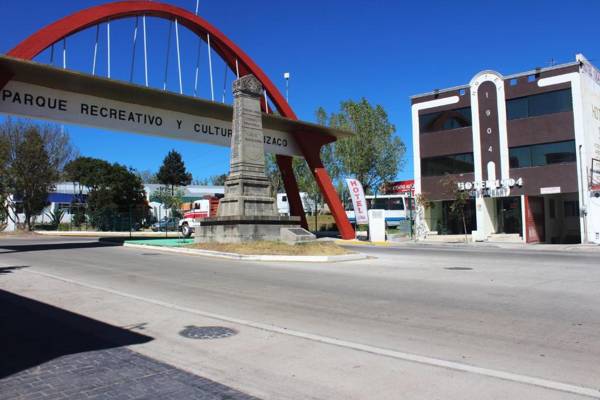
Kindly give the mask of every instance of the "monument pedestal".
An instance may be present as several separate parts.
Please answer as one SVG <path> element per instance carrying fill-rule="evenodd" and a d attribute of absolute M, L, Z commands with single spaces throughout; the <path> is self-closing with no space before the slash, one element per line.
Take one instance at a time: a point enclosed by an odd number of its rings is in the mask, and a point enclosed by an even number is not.
<path fill-rule="evenodd" d="M 208 218 L 203 220 L 200 227 L 195 231 L 195 243 L 202 243 L 216 242 L 223 243 L 241 243 L 251 241 L 279 241 L 281 237 L 281 228 L 297 228 L 300 224 L 300 217 L 279 216 L 259 217 L 247 217 L 233 216 L 231 217 L 222 217 Z"/>
<path fill-rule="evenodd" d="M 220 200 L 217 217 L 204 219 L 199 227 L 195 229 L 195 242 L 200 243 L 212 242 L 229 243 L 238 243 L 252 241 L 280 241 L 282 228 L 300 228 L 300 217 L 279 216 L 275 199 L 271 195 L 270 183 L 265 174 L 264 139 L 262 128 L 262 114 L 260 108 L 260 99 L 263 92 L 262 85 L 253 75 L 246 75 L 233 82 L 234 103 L 233 130 L 231 148 L 230 173 L 225 182 L 224 197 Z"/>

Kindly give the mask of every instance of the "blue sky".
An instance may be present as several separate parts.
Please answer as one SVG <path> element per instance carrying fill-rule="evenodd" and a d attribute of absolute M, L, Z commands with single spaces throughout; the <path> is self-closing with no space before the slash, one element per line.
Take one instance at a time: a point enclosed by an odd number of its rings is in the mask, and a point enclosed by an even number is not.
<path fill-rule="evenodd" d="M 484 69 L 492 69 L 507 74 L 574 60 L 575 54 L 581 52 L 594 63 L 600 64 L 599 31 L 597 17 L 600 13 L 600 2 L 579 0 L 563 1 L 410 1 L 306 0 L 299 2 L 274 0 L 225 2 L 200 0 L 200 14 L 246 51 L 283 91 L 283 72 L 290 71 L 290 103 L 301 119 L 313 121 L 315 109 L 320 105 L 329 111 L 336 111 L 341 100 L 365 98 L 384 107 L 408 149 L 405 167 L 398 175 L 399 179 L 412 178 L 410 95 L 467 83 L 474 74 Z M 218 147 L 72 126 L 67 127 L 81 154 L 122 163 L 140 170 L 157 170 L 167 152 L 173 148 L 182 153 L 189 170 L 199 179 L 228 171 L 228 149 Z M 4 20 L 0 27 L 0 52 L 4 53 L 41 27 L 82 8 L 104 3 L 96 0 L 28 0 L 14 1 L 2 0 L 0 4 L 0 12 Z M 112 26 L 113 77 L 129 80 L 133 26 L 134 20 L 115 21 Z M 162 86 L 168 29 L 168 22 L 153 20 L 148 22 L 151 62 L 150 77 L 152 86 Z M 90 72 L 95 29 L 90 29 L 68 40 L 68 67 Z M 183 76 L 185 92 L 192 93 L 197 41 L 187 32 L 182 32 Z M 206 50 L 203 46 L 201 54 L 201 95 L 209 98 Z M 220 101 L 223 91 L 224 65 L 217 59 L 214 63 L 216 96 Z M 173 46 L 170 61 L 169 88 L 175 91 L 177 79 Z M 104 26 L 101 31 L 99 74 L 105 74 L 104 31 Z M 173 4 L 193 11 L 197 0 L 169 0 Z M 137 56 L 135 81 L 142 82 L 141 57 Z M 47 51 L 37 59 L 48 63 L 50 57 Z M 229 73 L 227 91 L 229 102 L 231 77 Z"/>

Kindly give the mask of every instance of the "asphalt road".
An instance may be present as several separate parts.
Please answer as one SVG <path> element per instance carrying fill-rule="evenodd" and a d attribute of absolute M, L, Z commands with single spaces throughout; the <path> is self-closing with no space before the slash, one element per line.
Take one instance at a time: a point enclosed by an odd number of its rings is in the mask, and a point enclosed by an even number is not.
<path fill-rule="evenodd" d="M 248 263 L 109 246 L 92 239 L 0 239 L 0 266 L 23 266 L 30 270 L 183 307 L 199 308 L 212 313 L 327 338 L 454 363 L 592 389 L 600 388 L 600 252 L 520 250 L 485 247 L 463 247 L 407 245 L 396 248 L 361 247 L 357 249 L 374 257 L 370 260 L 331 264 Z"/>

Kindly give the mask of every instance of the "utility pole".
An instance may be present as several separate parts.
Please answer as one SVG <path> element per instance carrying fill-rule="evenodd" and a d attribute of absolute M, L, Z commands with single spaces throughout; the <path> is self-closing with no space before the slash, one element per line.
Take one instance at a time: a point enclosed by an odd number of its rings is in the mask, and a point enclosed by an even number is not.
<path fill-rule="evenodd" d="M 284 79 L 285 79 L 286 95 L 286 102 L 290 103 L 289 102 L 289 84 L 290 74 L 289 72 L 285 72 L 283 75 Z"/>

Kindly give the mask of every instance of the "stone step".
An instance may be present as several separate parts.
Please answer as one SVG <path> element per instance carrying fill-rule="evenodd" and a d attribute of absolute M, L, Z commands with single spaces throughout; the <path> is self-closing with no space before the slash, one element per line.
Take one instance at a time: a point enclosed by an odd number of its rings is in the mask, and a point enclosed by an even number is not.
<path fill-rule="evenodd" d="M 522 237 L 518 234 L 506 234 L 502 233 L 500 234 L 492 234 L 488 237 L 488 241 L 493 242 L 513 242 L 518 243 L 522 242 Z"/>

